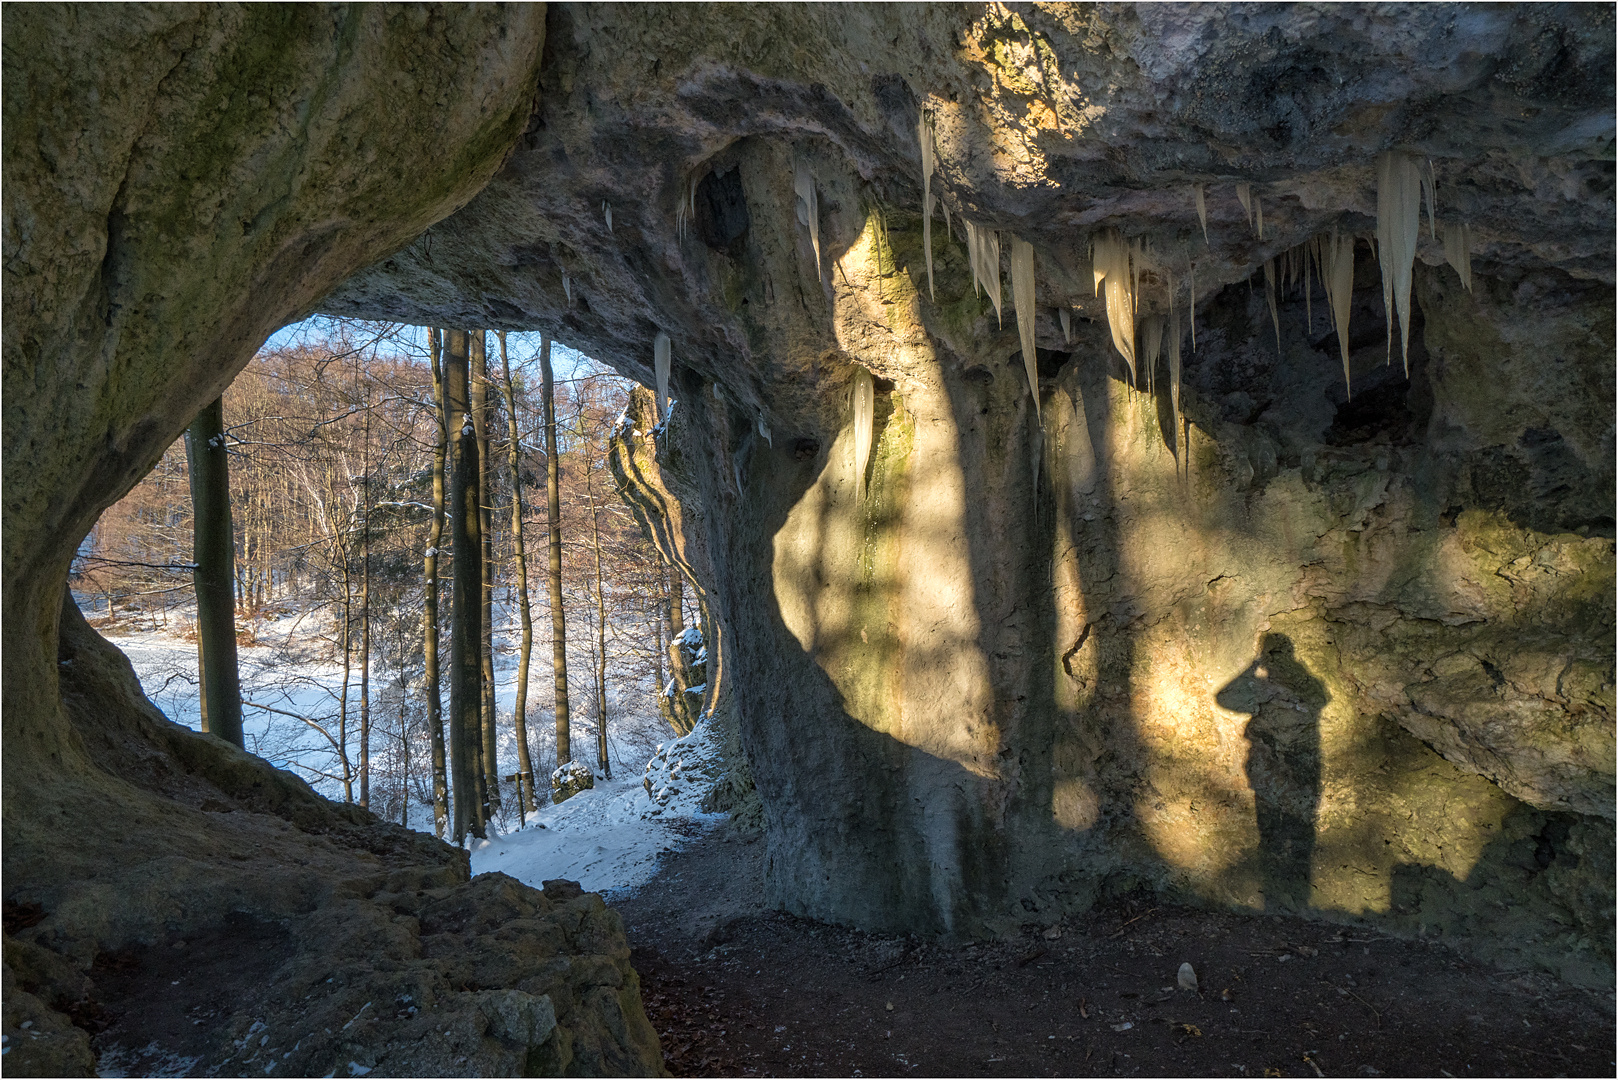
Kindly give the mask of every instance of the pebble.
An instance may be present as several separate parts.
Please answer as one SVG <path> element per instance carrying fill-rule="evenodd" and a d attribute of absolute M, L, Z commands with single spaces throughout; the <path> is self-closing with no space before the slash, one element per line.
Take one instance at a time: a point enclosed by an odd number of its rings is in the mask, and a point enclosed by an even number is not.
<path fill-rule="evenodd" d="M 1180 965 L 1177 979 L 1180 989 L 1196 992 L 1199 986 L 1198 978 L 1193 967 L 1188 961 Z"/>

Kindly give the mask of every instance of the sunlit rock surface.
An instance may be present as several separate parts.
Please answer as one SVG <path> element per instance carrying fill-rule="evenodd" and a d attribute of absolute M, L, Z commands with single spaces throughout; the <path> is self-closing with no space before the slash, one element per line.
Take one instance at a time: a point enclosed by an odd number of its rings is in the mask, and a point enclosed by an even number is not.
<path fill-rule="evenodd" d="M 4 9 L 4 730 L 5 1074 L 94 1075 L 88 1035 L 121 981 L 135 1028 L 177 1012 L 186 1048 L 154 1038 L 150 1054 L 212 1070 L 359 1075 L 659 1074 L 662 1065 L 618 920 L 593 897 L 560 896 L 493 879 L 471 883 L 464 852 L 318 797 L 299 780 L 222 743 L 167 722 L 144 698 L 126 660 L 88 627 L 64 595 L 68 562 L 99 514 L 154 463 L 202 404 L 217 397 L 272 330 L 295 318 L 344 277 L 409 240 L 476 194 L 530 121 L 544 32 L 544 9 L 310 6 L 33 6 Z M 158 977 L 179 939 L 196 941 L 196 962 L 170 978 Z M 207 1026 L 183 1018 L 187 1000 L 207 1009 Z M 140 1075 L 164 1064 L 124 1059 Z M 220 981 L 196 990 L 209 966 Z"/>
<path fill-rule="evenodd" d="M 125 845 L 219 826 L 172 794 L 194 762 L 174 781 L 109 779 L 59 705 L 57 611 L 76 542 L 279 324 L 309 309 L 453 325 L 542 329 L 650 384 L 654 333 L 673 338 L 675 415 L 644 450 L 667 473 L 644 487 L 678 496 L 677 541 L 711 608 L 717 679 L 734 706 L 768 826 L 770 889 L 786 909 L 885 930 L 977 935 L 1042 921 L 1138 884 L 1209 904 L 1281 908 L 1454 937 L 1480 954 L 1610 981 L 1613 901 L 1613 15 L 1610 8 L 1413 6 L 557 7 L 545 9 L 337 9 L 7 9 L 5 41 L 5 848 L 7 897 L 59 902 L 77 879 L 54 844 L 63 831 Z M 1355 397 L 1348 399 L 1321 295 L 1283 289 L 1273 330 L 1261 265 L 1320 231 L 1374 232 L 1376 155 L 1394 148 L 1433 159 L 1440 223 L 1469 222 L 1477 236 L 1473 292 L 1464 292 L 1425 223 L 1418 249 L 1409 381 L 1389 339 L 1376 264 L 1361 242 L 1351 324 Z M 1139 315 L 1197 312 L 1176 436 L 1162 368 L 1151 391 L 1127 387 L 1094 283 L 1089 244 L 1107 227 L 1150 246 Z M 1040 420 L 1028 389 L 1008 287 L 1004 324 L 971 287 L 961 215 L 1035 246 Z M 110 861 L 152 892 L 97 922 L 42 921 L 31 935 L 77 956 L 136 934 L 191 885 Z M 877 376 L 876 447 L 858 500 L 848 393 L 855 363 Z M 941 214 L 933 224 L 936 300 L 923 270 L 919 123 L 936 122 Z M 796 164 L 815 177 L 821 259 L 798 218 Z M 223 876 L 187 903 L 219 903 L 246 878 Z M 1262 239 L 1235 196 L 1240 181 L 1265 211 Z"/>
<path fill-rule="evenodd" d="M 624 431 L 665 474 L 635 488 L 651 512 L 677 492 L 671 523 L 722 624 L 724 691 L 734 696 L 770 830 L 769 887 L 787 909 L 876 928 L 974 934 L 1045 920 L 1137 883 L 1222 905 L 1283 908 L 1455 935 L 1485 954 L 1610 979 L 1614 789 L 1613 584 L 1613 15 L 1607 8 L 1036 6 L 677 9 L 652 24 L 627 8 L 553 7 L 540 118 L 497 178 L 465 209 L 328 297 L 330 312 L 516 327 L 540 326 L 650 384 L 653 333 L 672 335 L 677 404 L 664 436 Z M 1439 225 L 1470 222 L 1476 237 L 1473 292 L 1463 291 L 1425 217 L 1417 255 L 1408 381 L 1368 240 L 1359 241 L 1350 330 L 1354 394 L 1349 400 L 1322 290 L 1283 282 L 1272 327 L 1261 264 L 1324 230 L 1375 233 L 1375 155 L 1393 148 L 1433 160 Z M 1185 332 L 1184 429 L 1176 439 L 1163 366 L 1150 392 L 1128 388 L 1091 275 L 1090 244 L 1104 227 L 1144 241 L 1156 265 L 1141 280 L 1139 317 L 1196 309 L 1196 350 Z M 1008 283 L 1004 324 L 970 283 L 960 215 L 1035 245 L 1041 426 L 1024 375 Z M 878 377 L 876 436 L 863 500 L 857 499 L 849 388 L 856 363 Z M 932 224 L 936 300 L 923 270 L 919 117 L 936 123 L 940 214 Z M 818 268 L 792 180 L 799 161 L 815 176 L 822 260 Z M 1241 181 L 1264 211 L 1262 240 L 1235 195 Z M 1206 190 L 1206 240 L 1192 190 Z"/>

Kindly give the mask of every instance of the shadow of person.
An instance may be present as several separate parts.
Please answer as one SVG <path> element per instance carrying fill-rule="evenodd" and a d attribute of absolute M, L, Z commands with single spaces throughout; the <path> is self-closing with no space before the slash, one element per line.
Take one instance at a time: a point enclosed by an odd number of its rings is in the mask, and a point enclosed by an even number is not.
<path fill-rule="evenodd" d="M 1254 795 L 1259 836 L 1259 858 L 1266 910 L 1296 910 L 1308 905 L 1317 813 L 1321 792 L 1320 713 L 1330 697 L 1323 683 L 1296 659 L 1291 638 L 1277 632 L 1265 635 L 1259 654 L 1249 667 L 1218 692 L 1215 699 L 1222 708 L 1251 714 L 1244 733 L 1249 745 L 1245 772 Z"/>

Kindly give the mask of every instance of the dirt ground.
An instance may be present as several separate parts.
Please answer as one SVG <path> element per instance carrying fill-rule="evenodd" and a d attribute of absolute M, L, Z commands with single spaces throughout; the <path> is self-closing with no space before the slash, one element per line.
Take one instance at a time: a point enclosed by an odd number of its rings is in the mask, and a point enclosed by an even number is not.
<path fill-rule="evenodd" d="M 724 824 L 694 839 L 639 893 L 615 902 L 628 927 L 648 1014 L 659 1032 L 668 1068 L 675 1076 L 1106 1076 L 1614 1076 L 1614 995 L 1571 987 L 1545 975 L 1500 972 L 1468 962 L 1440 943 L 1405 941 L 1297 919 L 1162 906 L 1140 896 L 1012 941 L 955 947 L 909 939 L 878 937 L 765 910 L 762 901 L 763 841 Z M 1178 988 L 1180 964 L 1191 963 L 1199 989 Z"/>

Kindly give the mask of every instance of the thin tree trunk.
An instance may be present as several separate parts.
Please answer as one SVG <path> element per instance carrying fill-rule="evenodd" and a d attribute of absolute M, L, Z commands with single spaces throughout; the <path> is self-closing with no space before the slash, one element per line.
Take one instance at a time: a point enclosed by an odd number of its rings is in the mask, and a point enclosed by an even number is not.
<path fill-rule="evenodd" d="M 447 447 L 444 388 L 441 366 L 440 331 L 432 328 L 429 333 L 436 434 L 433 456 L 433 515 L 424 562 L 425 599 L 423 624 L 427 722 L 431 739 L 435 834 L 442 840 L 448 827 L 449 812 L 439 664 L 438 597 L 439 590 L 438 549 L 442 541 L 445 507 L 445 470 Z"/>
<path fill-rule="evenodd" d="M 496 722 L 497 716 L 493 662 L 493 581 L 492 476 L 489 387 L 485 330 L 476 330 L 471 335 L 471 406 L 478 453 L 478 508 L 481 539 L 481 627 L 480 660 L 482 672 L 481 745 L 484 810 L 486 820 L 492 820 L 501 803 Z"/>
<path fill-rule="evenodd" d="M 222 397 L 202 409 L 190 425 L 187 442 L 194 531 L 194 584 L 198 613 L 198 641 L 204 730 L 240 747 L 244 742 L 235 632 L 234 574 L 234 542 L 229 495 L 228 456 L 223 432 Z"/>
<path fill-rule="evenodd" d="M 359 770 L 360 790 L 359 805 L 368 808 L 370 791 L 370 721 L 369 676 L 371 645 L 371 632 L 369 603 L 371 578 L 369 517 L 371 497 L 370 488 L 370 413 L 367 386 L 362 399 L 366 414 L 361 455 L 362 493 L 364 504 L 362 511 L 360 618 L 361 624 L 360 735 Z M 363 380 L 365 376 L 360 369 L 356 354 L 356 377 Z"/>
<path fill-rule="evenodd" d="M 603 776 L 611 780 L 611 774 L 606 730 L 607 722 L 605 630 L 606 624 L 606 611 L 604 600 L 601 545 L 598 510 L 593 491 L 593 464 L 588 443 L 586 439 L 586 491 L 592 526 L 592 546 L 594 551 L 597 618 L 596 685 L 597 739 L 597 762 Z"/>
<path fill-rule="evenodd" d="M 519 773 L 519 805 L 525 812 L 537 811 L 533 771 L 526 729 L 526 703 L 533 634 L 528 586 L 523 518 L 524 509 L 520 468 L 520 441 L 514 387 L 509 364 L 506 335 L 503 330 L 499 335 L 504 393 L 508 416 L 509 442 L 508 457 L 512 490 L 512 532 L 519 614 L 522 632 L 514 707 L 514 726 L 518 749 Z"/>
<path fill-rule="evenodd" d="M 408 685 L 408 678 L 404 664 L 401 660 L 399 679 L 401 692 L 399 699 L 398 718 L 401 748 L 401 825 L 408 829 L 411 791 L 410 744 L 406 709 Z M 400 656 L 405 655 L 402 640 L 400 646 Z"/>
<path fill-rule="evenodd" d="M 556 750 L 558 767 L 571 760 L 566 660 L 565 619 L 562 596 L 559 473 L 554 395 L 554 379 L 551 362 L 551 342 L 548 335 L 542 337 L 540 360 L 542 380 L 542 403 L 547 472 L 547 519 L 549 536 L 548 581 L 551 607 L 556 730 Z"/>
<path fill-rule="evenodd" d="M 455 445 L 451 492 L 451 522 L 454 572 L 453 577 L 451 640 L 450 747 L 454 780 L 453 838 L 459 846 L 468 831 L 478 837 L 484 836 L 482 801 L 477 788 L 480 771 L 476 760 L 481 716 L 481 667 L 479 661 L 481 590 L 481 539 L 477 509 L 476 438 L 468 411 L 469 365 L 467 332 L 452 330 L 447 333 L 445 385 L 448 423 Z"/>
<path fill-rule="evenodd" d="M 342 565 L 343 608 L 342 647 L 342 683 L 340 691 L 339 738 L 339 753 L 341 760 L 345 803 L 353 802 L 353 775 L 349 756 L 347 752 L 348 698 L 351 670 L 352 598 L 352 585 L 346 545 L 340 545 Z"/>

